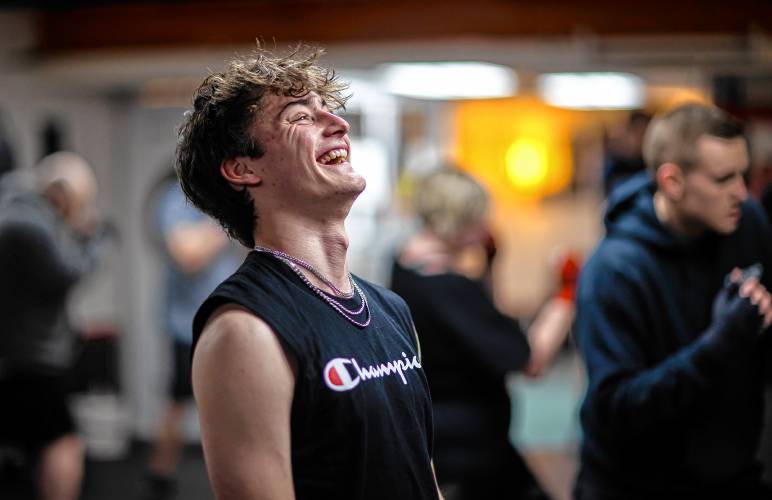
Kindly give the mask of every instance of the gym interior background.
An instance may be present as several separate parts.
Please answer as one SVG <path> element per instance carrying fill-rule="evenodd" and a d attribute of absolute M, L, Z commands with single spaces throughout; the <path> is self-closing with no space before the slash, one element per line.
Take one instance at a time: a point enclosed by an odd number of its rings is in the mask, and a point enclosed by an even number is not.
<path fill-rule="evenodd" d="M 352 268 L 361 276 L 384 283 L 390 251 L 398 244 L 411 179 L 449 161 L 476 175 L 495 195 L 494 225 L 499 241 L 495 291 L 499 305 L 514 316 L 532 316 L 554 287 L 554 254 L 570 248 L 586 256 L 601 235 L 603 162 L 608 146 L 626 135 L 633 110 L 653 113 L 687 100 L 716 103 L 750 122 L 752 138 L 758 138 L 750 187 L 756 191 L 770 179 L 772 140 L 772 3 L 747 0 L 619 3 L 610 1 L 408 0 L 102 1 L 3 2 L 0 9 L 0 125 L 13 151 L 15 168 L 29 168 L 48 151 L 67 148 L 85 156 L 98 172 L 101 211 L 116 225 L 120 236 L 100 270 L 81 285 L 71 307 L 76 326 L 91 336 L 83 353 L 90 358 L 79 409 L 92 460 L 119 460 L 130 452 L 132 442 L 152 439 L 162 406 L 168 353 L 159 323 L 161 259 L 149 227 L 147 210 L 156 181 L 170 169 L 179 124 L 193 90 L 210 68 L 217 71 L 232 54 L 248 52 L 257 42 L 282 50 L 300 40 L 326 47 L 325 61 L 352 82 L 353 98 L 344 113 L 352 125 L 354 165 L 368 178 L 368 189 L 355 206 L 350 222 Z M 581 366 L 569 347 L 558 365 L 541 380 L 511 379 L 515 407 L 512 434 L 557 498 L 566 498 L 574 469 L 578 427 L 575 411 L 583 389 Z M 193 444 L 199 435 L 193 410 L 185 433 Z"/>

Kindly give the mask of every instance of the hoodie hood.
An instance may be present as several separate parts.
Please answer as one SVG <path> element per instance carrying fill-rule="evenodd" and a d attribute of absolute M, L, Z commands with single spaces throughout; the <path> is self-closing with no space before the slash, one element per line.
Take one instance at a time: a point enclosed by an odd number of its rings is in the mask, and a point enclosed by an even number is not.
<path fill-rule="evenodd" d="M 653 196 L 656 190 L 656 183 L 649 173 L 644 171 L 634 175 L 614 188 L 608 198 L 604 221 L 607 236 L 637 240 L 648 245 L 664 249 L 675 250 L 680 249 L 686 251 L 701 243 L 704 238 L 690 238 L 677 234 L 661 223 L 656 215 L 653 202 Z"/>
<path fill-rule="evenodd" d="M 39 195 L 34 191 L 34 181 L 31 176 L 22 171 L 14 171 L 0 176 L 0 208 L 5 209 L 14 206 L 18 203 L 27 204 L 34 204 Z"/>
<path fill-rule="evenodd" d="M 12 172 L 0 177 L 0 225 L 10 221 L 22 221 L 40 227 L 50 228 L 59 226 L 63 221 L 48 201 L 34 190 L 34 184 L 31 178 L 20 172 Z"/>

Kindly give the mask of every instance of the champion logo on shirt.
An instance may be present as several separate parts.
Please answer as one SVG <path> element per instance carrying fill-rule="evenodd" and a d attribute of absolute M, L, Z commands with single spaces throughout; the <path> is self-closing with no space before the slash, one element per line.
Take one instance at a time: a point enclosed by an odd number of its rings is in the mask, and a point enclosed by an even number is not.
<path fill-rule="evenodd" d="M 401 352 L 403 359 L 398 359 L 384 363 L 362 367 L 360 367 L 355 358 L 334 358 L 327 363 L 323 370 L 323 377 L 326 384 L 332 390 L 341 392 L 353 389 L 362 381 L 394 375 L 398 375 L 404 384 L 408 384 L 404 372 L 422 367 L 416 356 L 409 359 L 406 354 Z"/>

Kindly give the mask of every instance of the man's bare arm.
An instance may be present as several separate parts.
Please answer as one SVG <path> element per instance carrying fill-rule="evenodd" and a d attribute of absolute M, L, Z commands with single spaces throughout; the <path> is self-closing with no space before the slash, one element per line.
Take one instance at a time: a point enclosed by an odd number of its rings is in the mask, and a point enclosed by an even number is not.
<path fill-rule="evenodd" d="M 203 446 L 210 480 L 217 500 L 294 499 L 294 492 L 292 479 L 290 443 L 290 416 L 295 378 L 291 362 L 271 328 L 263 321 L 244 309 L 231 305 L 224 306 L 214 313 L 204 329 L 196 349 L 192 369 L 194 392 L 200 414 Z"/>

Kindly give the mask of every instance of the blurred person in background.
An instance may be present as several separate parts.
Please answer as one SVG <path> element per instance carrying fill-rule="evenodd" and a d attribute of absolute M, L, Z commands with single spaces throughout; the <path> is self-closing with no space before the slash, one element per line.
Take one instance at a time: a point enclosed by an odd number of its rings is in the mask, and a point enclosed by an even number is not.
<path fill-rule="evenodd" d="M 344 223 L 355 200 L 365 187 L 365 179 L 352 168 L 348 122 L 332 112 L 344 105 L 346 87 L 331 70 L 318 66 L 321 49 L 297 47 L 290 55 L 280 56 L 258 49 L 248 57 L 233 60 L 224 71 L 209 75 L 194 94 L 194 106 L 181 127 L 176 167 L 185 193 L 196 206 L 216 219 L 250 251 L 241 267 L 211 294 L 194 318 L 193 388 L 200 415 L 203 446 L 210 479 L 216 496 L 223 499 L 432 499 L 440 498 L 431 462 L 432 436 L 431 403 L 410 313 L 404 302 L 390 291 L 349 274 L 347 261 L 348 239 Z"/>
<path fill-rule="evenodd" d="M 11 172 L 14 167 L 14 155 L 10 137 L 5 121 L 5 116 L 0 109 L 0 178 L 2 178 L 4 174 Z M 0 189 L 2 189 L 2 185 L 0 185 Z"/>
<path fill-rule="evenodd" d="M 751 164 L 748 175 L 748 185 L 750 194 L 759 200 L 767 215 L 768 220 L 772 223 L 772 122 L 764 121 L 749 124 L 747 132 L 751 154 Z M 766 393 L 766 408 L 764 430 L 762 434 L 759 456 L 764 464 L 764 472 L 763 477 L 767 482 L 772 481 L 772 410 L 772 384 L 767 384 Z M 772 363 L 767 367 L 768 377 L 772 374 Z"/>
<path fill-rule="evenodd" d="M 482 499 L 495 498 L 548 499 L 520 455 L 508 440 L 511 404 L 505 383 L 507 373 L 517 371 L 540 375 L 553 358 L 568 333 L 574 314 L 573 293 L 577 272 L 566 267 L 564 285 L 557 297 L 547 303 L 526 334 L 516 320 L 500 312 L 493 302 L 491 289 L 492 269 L 495 245 L 486 223 L 490 199 L 483 187 L 467 174 L 448 167 L 422 178 L 415 191 L 414 207 L 423 227 L 406 242 L 393 266 L 392 289 L 404 298 L 410 307 L 421 342 L 423 364 L 431 388 L 435 427 L 435 461 L 438 479 L 447 499 Z"/>
<path fill-rule="evenodd" d="M 748 180 L 750 193 L 760 201 L 772 223 L 772 122 L 761 121 L 751 126 L 748 135 L 751 152 L 751 166 L 749 170 Z"/>
<path fill-rule="evenodd" d="M 750 161 L 741 125 L 716 107 L 688 104 L 655 119 L 645 135 L 644 150 L 648 171 L 631 178 L 611 192 L 605 216 L 606 235 L 583 269 L 578 287 L 576 336 L 588 373 L 588 387 L 581 411 L 583 434 L 580 471 L 574 492 L 578 500 L 695 499 L 770 499 L 772 493 L 762 485 L 756 456 L 762 420 L 763 364 L 770 359 L 768 328 L 772 318 L 768 288 L 772 274 L 772 241 L 768 224 L 758 204 L 749 199 L 743 176 Z"/>
<path fill-rule="evenodd" d="M 67 385 L 74 340 L 66 313 L 67 300 L 75 284 L 94 267 L 104 247 L 105 226 L 98 224 L 94 207 L 98 187 L 91 167 L 82 157 L 70 152 L 58 152 L 44 158 L 35 168 L 31 179 L 24 178 L 20 170 L 5 177 L 18 176 L 1 191 L 0 208 L 0 315 L 3 319 L 0 337 L 0 442 L 20 447 L 34 465 L 38 494 L 41 499 L 74 500 L 79 497 L 84 465 L 84 447 L 78 435 L 68 403 Z"/>
<path fill-rule="evenodd" d="M 603 176 L 604 191 L 607 196 L 614 187 L 629 177 L 645 169 L 645 165 L 642 152 L 642 143 L 645 132 L 651 119 L 651 115 L 639 110 L 632 111 L 621 133 L 606 140 Z"/>
<path fill-rule="evenodd" d="M 225 233 L 215 222 L 188 203 L 180 187 L 176 174 L 172 173 L 161 180 L 157 199 L 148 206 L 154 209 L 155 227 L 160 233 L 165 272 L 165 296 L 163 312 L 163 326 L 170 339 L 171 379 L 169 386 L 169 400 L 165 409 L 144 483 L 142 496 L 143 500 L 161 500 L 174 497 L 176 492 L 176 473 L 183 446 L 181 428 L 186 407 L 193 397 L 191 381 L 190 362 L 193 315 L 210 293 L 237 268 L 239 263 Z"/>

